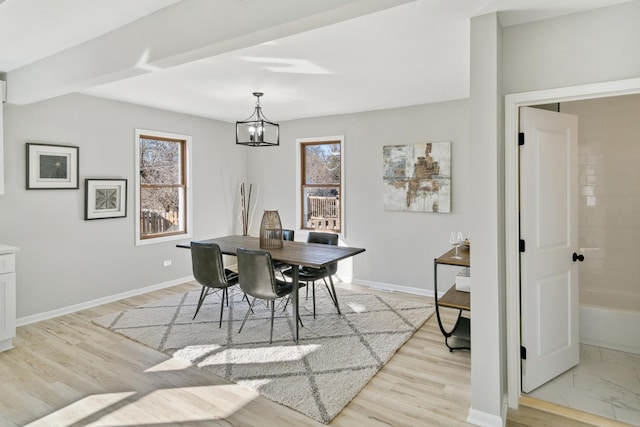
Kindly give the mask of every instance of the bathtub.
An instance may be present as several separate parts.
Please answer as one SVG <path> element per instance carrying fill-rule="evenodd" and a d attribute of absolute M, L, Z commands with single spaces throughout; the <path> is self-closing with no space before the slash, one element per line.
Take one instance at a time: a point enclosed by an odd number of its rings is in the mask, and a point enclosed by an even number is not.
<path fill-rule="evenodd" d="M 593 345 L 640 355 L 640 295 L 619 294 L 606 292 L 599 290 L 581 290 L 580 295 L 579 323 L 580 342 L 584 344 Z"/>

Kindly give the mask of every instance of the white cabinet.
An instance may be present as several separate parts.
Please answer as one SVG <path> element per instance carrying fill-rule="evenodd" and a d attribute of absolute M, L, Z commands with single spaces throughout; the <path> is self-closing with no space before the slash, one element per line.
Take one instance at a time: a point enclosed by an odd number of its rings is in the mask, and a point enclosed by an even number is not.
<path fill-rule="evenodd" d="M 0 244 L 0 351 L 4 351 L 13 347 L 12 341 L 16 334 L 16 284 L 15 261 L 15 253 L 20 249 Z"/>
<path fill-rule="evenodd" d="M 4 154 L 3 123 L 3 104 L 6 98 L 5 96 L 6 92 L 6 82 L 0 80 L 0 195 L 4 193 Z"/>

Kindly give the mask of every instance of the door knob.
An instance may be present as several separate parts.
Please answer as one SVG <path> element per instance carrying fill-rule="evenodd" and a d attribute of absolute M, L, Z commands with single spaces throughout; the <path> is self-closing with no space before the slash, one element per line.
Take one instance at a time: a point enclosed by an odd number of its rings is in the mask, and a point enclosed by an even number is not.
<path fill-rule="evenodd" d="M 573 261 L 574 262 L 578 261 L 583 262 L 584 260 L 584 255 L 580 254 L 579 256 L 578 254 L 574 252 L 572 257 Z"/>

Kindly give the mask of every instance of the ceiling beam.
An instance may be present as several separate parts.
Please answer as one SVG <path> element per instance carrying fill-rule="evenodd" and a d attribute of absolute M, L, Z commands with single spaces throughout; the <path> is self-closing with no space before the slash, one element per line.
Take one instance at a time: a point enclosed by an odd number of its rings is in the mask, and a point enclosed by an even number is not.
<path fill-rule="evenodd" d="M 101 36 L 7 73 L 7 95 L 9 103 L 23 105 L 147 73 L 154 72 L 328 25 L 414 1 L 408 0 L 283 0 L 270 1 L 233 0 L 184 0 Z"/>

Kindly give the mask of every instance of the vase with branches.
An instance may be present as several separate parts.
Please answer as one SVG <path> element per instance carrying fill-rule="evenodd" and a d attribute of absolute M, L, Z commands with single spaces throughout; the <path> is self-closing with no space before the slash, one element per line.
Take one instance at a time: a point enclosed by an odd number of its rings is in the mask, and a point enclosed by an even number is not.
<path fill-rule="evenodd" d="M 252 184 L 249 184 L 248 192 L 246 189 L 245 184 L 246 183 L 242 183 L 240 187 L 241 216 L 242 222 L 242 228 L 243 236 L 247 236 L 249 227 L 250 207 L 252 187 Z"/>

